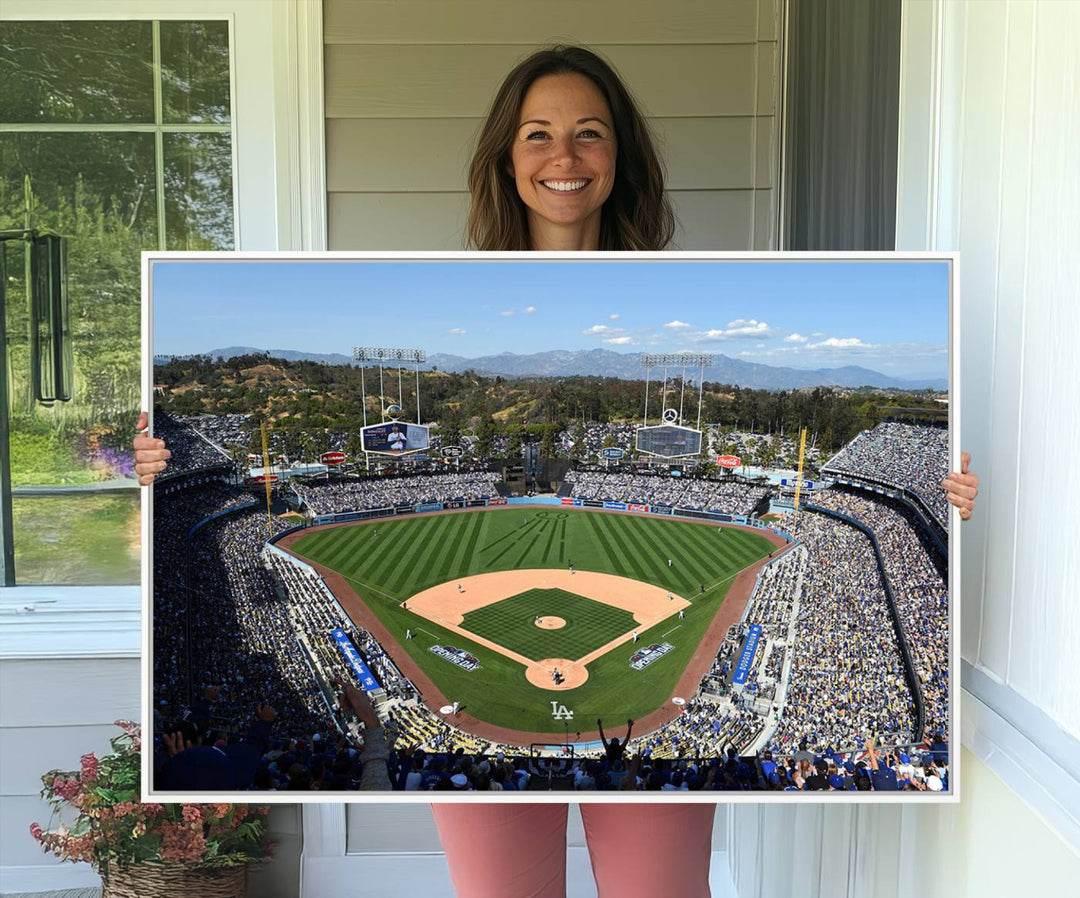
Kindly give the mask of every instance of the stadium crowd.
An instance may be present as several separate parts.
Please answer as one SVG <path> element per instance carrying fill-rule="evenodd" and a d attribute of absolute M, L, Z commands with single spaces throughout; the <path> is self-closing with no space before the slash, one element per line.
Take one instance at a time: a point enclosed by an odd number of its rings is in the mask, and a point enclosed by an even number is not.
<path fill-rule="evenodd" d="M 225 463 L 231 465 L 231 459 L 227 453 L 182 420 L 159 411 L 154 416 L 154 436 L 164 440 L 172 453 L 166 473 L 170 477 Z M 206 416 L 217 420 L 217 416 Z"/>
<path fill-rule="evenodd" d="M 567 473 L 565 483 L 571 487 L 567 495 L 584 499 L 595 499 L 670 506 L 701 510 L 709 509 L 739 514 L 749 514 L 769 492 L 768 488 L 729 480 L 713 480 L 688 476 L 676 477 L 627 473 L 608 473 L 597 471 L 572 470 Z"/>
<path fill-rule="evenodd" d="M 499 476 L 491 472 L 467 472 L 371 478 L 360 480 L 295 484 L 293 488 L 313 514 L 327 514 L 390 507 L 397 505 L 488 498 L 500 495 L 498 488 Z"/>
<path fill-rule="evenodd" d="M 772 744 L 786 751 L 805 737 L 824 745 L 849 746 L 868 734 L 882 734 L 897 742 L 911 741 L 914 734 L 914 705 L 904 674 L 899 645 L 890 619 L 880 571 L 868 537 L 854 527 L 823 515 L 802 512 L 796 535 L 810 555 L 803 574 L 791 654 L 790 675 Z M 788 519 L 784 527 L 789 533 L 795 522 Z"/>
<path fill-rule="evenodd" d="M 930 731 L 948 732 L 949 660 L 949 614 L 946 563 L 926 538 L 912 514 L 899 503 L 881 497 L 834 489 L 815 494 L 815 503 L 852 517 L 872 530 L 878 542 L 887 577 L 895 598 L 903 631 L 911 653 L 924 700 L 926 725 Z"/>
<path fill-rule="evenodd" d="M 825 464 L 823 470 L 908 490 L 919 497 L 943 527 L 948 525 L 948 503 L 940 485 L 948 474 L 948 430 L 940 427 L 886 422 L 859 434 Z"/>

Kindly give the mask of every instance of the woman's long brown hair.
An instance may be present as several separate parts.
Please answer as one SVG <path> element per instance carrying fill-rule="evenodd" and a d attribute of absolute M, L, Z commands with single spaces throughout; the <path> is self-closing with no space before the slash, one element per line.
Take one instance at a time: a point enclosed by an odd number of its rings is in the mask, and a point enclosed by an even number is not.
<path fill-rule="evenodd" d="M 647 123 L 631 95 L 609 64 L 583 47 L 559 46 L 535 52 L 513 69 L 501 85 L 482 128 L 467 176 L 471 199 L 468 226 L 469 246 L 481 250 L 531 250 L 525 207 L 518 194 L 510 164 L 510 150 L 517 128 L 520 109 L 529 87 L 540 77 L 555 74 L 580 74 L 592 80 L 604 96 L 612 113 L 617 146 L 614 185 L 602 211 L 599 250 L 662 250 L 670 243 L 674 232 L 674 217 L 663 187 L 664 170 L 655 151 Z"/>

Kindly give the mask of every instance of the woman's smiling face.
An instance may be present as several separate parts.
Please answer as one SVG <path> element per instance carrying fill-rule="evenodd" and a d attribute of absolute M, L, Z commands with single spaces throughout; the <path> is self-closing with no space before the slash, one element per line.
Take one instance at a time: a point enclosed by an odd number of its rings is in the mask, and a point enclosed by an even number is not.
<path fill-rule="evenodd" d="M 617 146 L 611 113 L 601 91 L 588 77 L 578 74 L 560 74 L 541 77 L 534 82 L 525 95 L 519 114 L 519 124 L 511 149 L 511 166 L 518 193 L 527 208 L 530 238 L 534 248 L 561 248 L 549 245 L 555 242 L 563 248 L 597 249 L 602 206 L 611 193 L 614 181 Z"/>

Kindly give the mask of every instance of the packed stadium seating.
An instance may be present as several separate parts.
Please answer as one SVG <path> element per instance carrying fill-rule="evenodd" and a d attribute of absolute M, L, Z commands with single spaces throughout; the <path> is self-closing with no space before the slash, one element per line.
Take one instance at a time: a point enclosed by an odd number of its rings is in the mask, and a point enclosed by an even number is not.
<path fill-rule="evenodd" d="M 741 623 L 731 628 L 706 676 L 679 716 L 651 732 L 635 734 L 619 757 L 598 746 L 577 746 L 563 757 L 536 758 L 525 746 L 491 742 L 462 730 L 453 717 L 428 708 L 373 635 L 349 620 L 317 573 L 267 545 L 268 540 L 293 524 L 266 516 L 248 492 L 213 477 L 190 476 L 155 486 L 154 553 L 154 696 L 157 745 L 176 722 L 189 715 L 206 687 L 221 686 L 205 726 L 207 738 L 238 745 L 259 726 L 255 708 L 271 704 L 277 715 L 251 781 L 256 789 L 347 791 L 360 788 L 362 733 L 353 717 L 339 707 L 329 682 L 346 671 L 330 631 L 344 629 L 383 690 L 377 714 L 395 746 L 384 763 L 394 789 L 497 791 L 535 789 L 731 790 L 902 789 L 937 791 L 948 783 L 949 658 L 947 567 L 909 507 L 869 491 L 836 488 L 815 492 L 812 505 L 846 516 L 873 534 L 878 553 L 866 531 L 821 511 L 786 512 L 773 525 L 797 540 L 764 568 Z M 900 486 L 937 503 L 943 443 L 938 429 L 882 426 L 849 443 L 828 465 L 866 480 Z M 769 494 L 766 487 L 730 482 L 580 469 L 568 476 L 572 496 L 749 513 Z M 411 475 L 302 485 L 297 490 L 307 514 L 497 495 L 497 475 L 473 472 Z M 197 420 L 200 436 L 182 421 L 158 415 L 155 427 L 167 431 L 173 470 L 189 475 L 218 468 L 244 421 Z M 752 625 L 763 628 L 745 688 L 735 688 L 731 676 Z M 877 736 L 895 750 L 871 758 L 860 741 Z M 925 729 L 916 731 L 914 684 L 926 705 Z M 910 683 L 902 660 L 901 639 L 910 650 L 918 683 Z M 597 424 L 588 439 L 602 443 L 611 427 Z M 900 633 L 890 624 L 893 601 Z M 935 460 L 911 461 L 921 451 Z"/>

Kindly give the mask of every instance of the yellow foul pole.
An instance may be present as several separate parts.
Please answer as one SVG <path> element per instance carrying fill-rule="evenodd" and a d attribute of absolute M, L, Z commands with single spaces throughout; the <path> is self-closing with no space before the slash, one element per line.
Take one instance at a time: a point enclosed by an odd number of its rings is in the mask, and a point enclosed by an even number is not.
<path fill-rule="evenodd" d="M 794 503 L 795 511 L 795 518 L 792 536 L 796 536 L 798 527 L 800 498 L 803 475 L 803 469 L 807 429 L 803 428 L 801 432 L 796 483 Z"/>
<path fill-rule="evenodd" d="M 268 536 L 272 536 L 271 496 L 272 488 L 270 479 L 270 470 L 271 466 L 268 450 L 268 442 L 265 421 L 261 425 L 261 432 L 265 481 L 265 487 L 267 511 Z"/>

